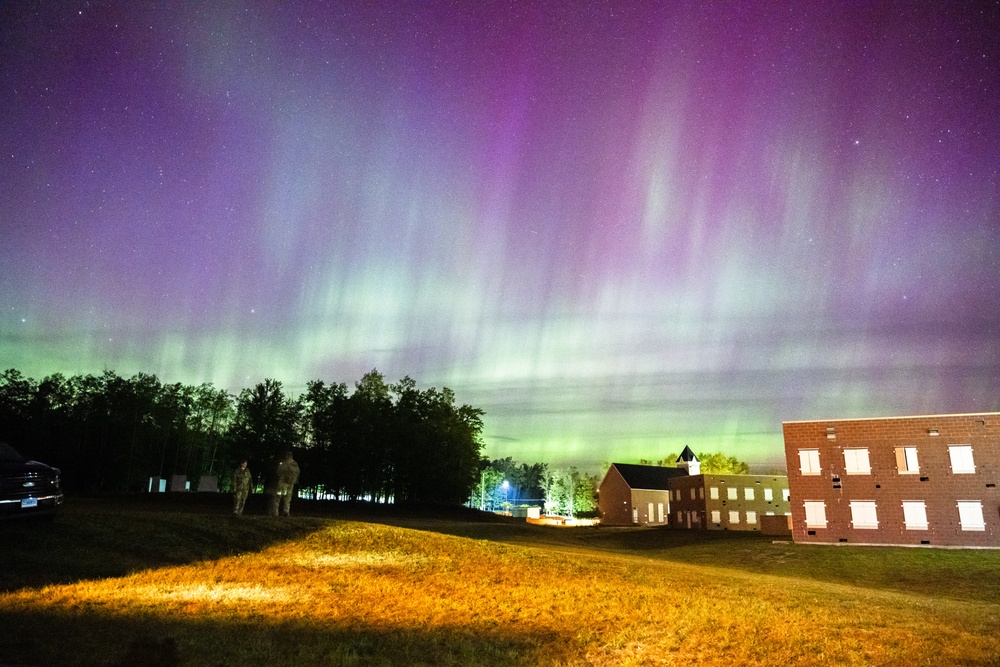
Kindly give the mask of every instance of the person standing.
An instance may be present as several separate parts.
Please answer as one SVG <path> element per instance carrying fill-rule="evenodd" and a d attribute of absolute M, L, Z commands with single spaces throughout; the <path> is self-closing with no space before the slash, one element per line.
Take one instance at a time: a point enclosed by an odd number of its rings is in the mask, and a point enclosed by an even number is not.
<path fill-rule="evenodd" d="M 233 496 L 233 514 L 237 515 L 241 515 L 252 484 L 252 475 L 248 468 L 248 461 L 244 459 L 234 471 L 232 480 Z"/>
<path fill-rule="evenodd" d="M 292 452 L 288 451 L 283 460 L 277 465 L 277 483 L 274 495 L 272 499 L 270 515 L 278 517 L 279 511 L 282 516 L 290 516 L 290 505 L 293 489 L 298 480 L 300 472 L 299 466 L 293 458 Z"/>

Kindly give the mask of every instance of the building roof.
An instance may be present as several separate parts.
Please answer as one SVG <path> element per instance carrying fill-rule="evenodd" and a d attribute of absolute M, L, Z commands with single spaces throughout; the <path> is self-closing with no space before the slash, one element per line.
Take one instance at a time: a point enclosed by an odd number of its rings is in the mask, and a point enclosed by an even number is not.
<path fill-rule="evenodd" d="M 687 476 L 687 470 L 680 468 L 673 468 L 657 466 L 617 463 L 611 465 L 616 468 L 631 489 L 668 490 L 668 481 L 673 477 Z"/>
<path fill-rule="evenodd" d="M 678 458 L 676 462 L 685 462 L 698 461 L 699 459 L 687 444 L 684 449 Z"/>
<path fill-rule="evenodd" d="M 1000 416 L 1000 412 L 981 412 L 979 413 L 932 414 L 924 415 L 890 416 L 880 417 L 838 418 L 831 419 L 797 420 L 787 420 L 781 422 L 784 424 L 797 424 L 835 422 L 879 421 L 884 420 L 923 419 L 945 418 L 950 417 L 996 417 Z"/>

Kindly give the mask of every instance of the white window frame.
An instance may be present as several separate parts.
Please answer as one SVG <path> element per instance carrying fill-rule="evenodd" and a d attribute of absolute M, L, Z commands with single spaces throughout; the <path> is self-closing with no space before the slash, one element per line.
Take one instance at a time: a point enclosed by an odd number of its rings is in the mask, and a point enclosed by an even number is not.
<path fill-rule="evenodd" d="M 919 463 L 917 449 L 915 446 L 896 447 L 895 450 L 898 474 L 919 474 Z"/>
<path fill-rule="evenodd" d="M 729 510 L 729 525 L 739 525 L 740 521 L 739 511 L 735 510 Z"/>
<path fill-rule="evenodd" d="M 854 529 L 861 529 L 865 530 L 874 529 L 878 529 L 879 524 L 877 516 L 877 506 L 875 501 L 850 501 L 850 506 L 852 518 L 851 524 Z"/>
<path fill-rule="evenodd" d="M 727 500 L 738 500 L 738 489 L 735 487 L 727 487 Z"/>
<path fill-rule="evenodd" d="M 803 475 L 820 475 L 822 470 L 820 462 L 819 449 L 800 449 L 798 452 L 800 463 L 800 473 Z"/>
<path fill-rule="evenodd" d="M 845 465 L 845 472 L 849 475 L 871 475 L 871 467 L 869 457 L 869 452 L 867 448 L 851 448 L 843 450 Z"/>
<path fill-rule="evenodd" d="M 719 500 L 719 487 L 710 487 L 709 491 L 710 499 L 713 500 Z"/>
<path fill-rule="evenodd" d="M 786 502 L 790 501 L 790 490 L 787 488 L 783 488 L 782 491 L 782 500 Z"/>
<path fill-rule="evenodd" d="M 721 524 L 721 510 L 712 510 L 711 515 L 711 519 L 712 523 L 717 524 Z"/>
<path fill-rule="evenodd" d="M 928 524 L 926 514 L 926 503 L 923 501 L 902 501 L 902 506 L 904 518 L 904 523 L 906 530 L 928 530 Z"/>
<path fill-rule="evenodd" d="M 971 445 L 948 445 L 952 474 L 975 474 L 976 470 L 973 454 L 973 449 Z"/>
<path fill-rule="evenodd" d="M 827 528 L 827 523 L 825 511 L 825 501 L 804 501 L 803 505 L 805 512 L 805 521 L 807 529 L 823 528 Z"/>
<path fill-rule="evenodd" d="M 957 501 L 957 505 L 962 531 L 985 531 L 985 522 L 983 514 L 982 501 Z"/>
<path fill-rule="evenodd" d="M 774 501 L 773 500 L 773 489 L 769 488 L 765 488 L 764 491 L 764 500 L 768 502 Z"/>
<path fill-rule="evenodd" d="M 744 487 L 744 500 L 753 501 L 755 498 L 754 488 L 750 487 Z"/>
<path fill-rule="evenodd" d="M 753 525 L 757 524 L 757 515 L 756 511 L 750 510 L 746 510 L 746 523 L 749 525 Z"/>

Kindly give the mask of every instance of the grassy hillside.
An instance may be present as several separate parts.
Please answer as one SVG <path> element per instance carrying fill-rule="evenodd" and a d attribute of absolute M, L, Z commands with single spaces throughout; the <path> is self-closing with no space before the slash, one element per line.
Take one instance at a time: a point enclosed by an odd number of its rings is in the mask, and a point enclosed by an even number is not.
<path fill-rule="evenodd" d="M 347 514 L 276 519 L 260 516 L 231 517 L 216 508 L 124 507 L 78 504 L 50 523 L 0 526 L 0 664 L 51 665 L 415 665 L 643 665 L 647 664 L 764 665 L 1000 665 L 1000 552 L 800 546 L 771 542 L 758 536 L 678 533 L 665 530 L 539 528 L 518 523 L 481 522 L 437 517 Z"/>

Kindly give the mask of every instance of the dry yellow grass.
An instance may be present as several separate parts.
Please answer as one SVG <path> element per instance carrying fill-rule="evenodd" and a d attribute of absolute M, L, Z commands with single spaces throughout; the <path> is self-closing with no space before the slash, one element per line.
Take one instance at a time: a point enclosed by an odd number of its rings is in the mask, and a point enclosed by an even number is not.
<path fill-rule="evenodd" d="M 144 571 L 129 576 L 15 591 L 0 596 L 2 618 L 23 619 L 22 628 L 59 619 L 53 628 L 80 627 L 72 640 L 80 646 L 65 663 L 110 664 L 118 660 L 128 641 L 145 633 L 176 640 L 176 662 L 184 665 L 257 664 L 752 665 L 1000 665 L 1000 604 L 952 600 L 675 563 L 634 555 L 540 546 L 515 546 L 364 522 L 330 521 L 309 536 L 255 552 L 189 565 Z M 119 636 L 118 649 L 94 658 L 100 642 Z"/>

